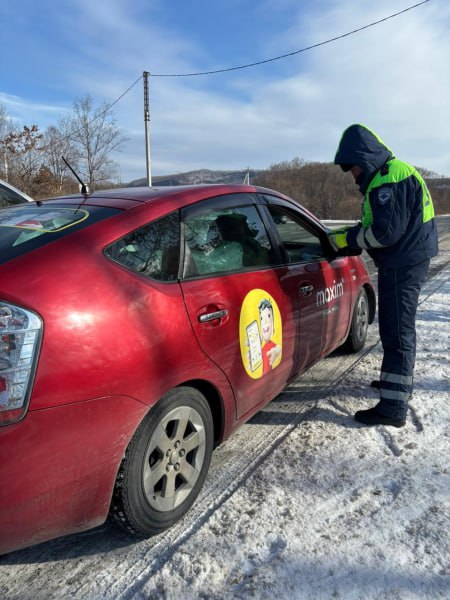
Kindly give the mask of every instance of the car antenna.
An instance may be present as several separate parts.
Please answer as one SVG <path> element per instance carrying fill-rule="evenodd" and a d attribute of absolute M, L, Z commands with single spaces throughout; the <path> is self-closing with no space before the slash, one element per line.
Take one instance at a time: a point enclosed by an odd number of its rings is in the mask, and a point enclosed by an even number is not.
<path fill-rule="evenodd" d="M 62 159 L 66 165 L 70 170 L 76 178 L 80 185 L 80 193 L 86 196 L 90 194 L 88 185 L 84 183 L 69 163 L 65 158 L 66 157 L 62 156 Z"/>

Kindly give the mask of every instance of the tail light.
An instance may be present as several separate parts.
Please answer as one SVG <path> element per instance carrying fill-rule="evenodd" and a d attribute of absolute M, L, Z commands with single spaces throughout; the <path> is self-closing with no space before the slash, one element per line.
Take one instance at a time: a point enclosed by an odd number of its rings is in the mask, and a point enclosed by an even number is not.
<path fill-rule="evenodd" d="M 25 415 L 28 405 L 40 343 L 42 331 L 42 321 L 36 314 L 24 309 L 5 302 L 0 302 L 0 426 L 9 424 L 20 420 Z"/>

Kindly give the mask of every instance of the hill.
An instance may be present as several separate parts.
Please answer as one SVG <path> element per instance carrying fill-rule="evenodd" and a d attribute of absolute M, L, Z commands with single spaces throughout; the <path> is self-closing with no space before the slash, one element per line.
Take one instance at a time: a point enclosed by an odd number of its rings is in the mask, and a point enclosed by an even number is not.
<path fill-rule="evenodd" d="M 239 184 L 243 183 L 248 172 L 251 180 L 264 171 L 251 169 L 249 170 L 231 170 L 215 171 L 207 169 L 201 169 L 192 171 L 162 176 L 156 176 L 152 177 L 152 184 L 158 186 L 183 185 L 206 184 L 217 184 L 221 183 L 232 184 Z M 132 187 L 147 186 L 147 178 L 141 178 L 132 181 L 128 184 Z"/>

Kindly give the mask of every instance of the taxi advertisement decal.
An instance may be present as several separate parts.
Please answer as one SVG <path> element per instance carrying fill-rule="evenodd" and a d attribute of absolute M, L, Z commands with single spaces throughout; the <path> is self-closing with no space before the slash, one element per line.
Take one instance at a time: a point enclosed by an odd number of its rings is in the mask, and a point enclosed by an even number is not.
<path fill-rule="evenodd" d="M 241 358 L 246 372 L 252 379 L 258 379 L 265 375 L 280 364 L 282 352 L 282 322 L 280 313 L 277 303 L 269 293 L 261 289 L 254 289 L 247 294 L 243 301 L 240 314 L 239 331 Z"/>
<path fill-rule="evenodd" d="M 0 226 L 36 231 L 40 233 L 54 233 L 75 225 L 85 220 L 89 215 L 88 211 L 80 209 L 54 208 L 45 208 L 35 207 L 31 208 L 25 207 L 20 207 L 13 209 L 9 209 L 6 214 L 0 214 Z"/>

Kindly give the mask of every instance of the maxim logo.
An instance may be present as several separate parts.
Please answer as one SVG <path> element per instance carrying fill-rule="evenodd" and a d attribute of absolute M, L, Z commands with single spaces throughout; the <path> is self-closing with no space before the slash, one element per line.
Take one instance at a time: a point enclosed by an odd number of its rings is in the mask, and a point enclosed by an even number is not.
<path fill-rule="evenodd" d="M 324 289 L 317 292 L 316 298 L 317 306 L 321 306 L 326 304 L 339 297 L 343 296 L 344 292 L 344 287 L 342 282 L 340 282 Z"/>

